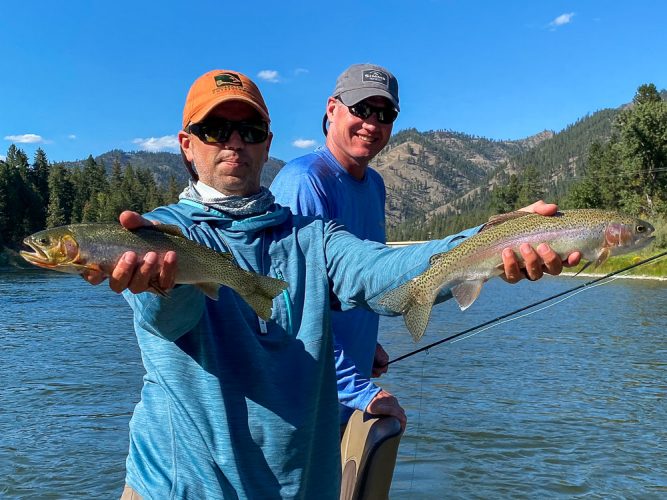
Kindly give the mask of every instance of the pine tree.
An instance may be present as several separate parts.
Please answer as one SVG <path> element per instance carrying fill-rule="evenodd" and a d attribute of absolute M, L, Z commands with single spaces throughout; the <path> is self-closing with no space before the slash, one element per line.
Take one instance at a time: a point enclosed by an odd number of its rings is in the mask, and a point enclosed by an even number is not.
<path fill-rule="evenodd" d="M 62 164 L 53 164 L 49 170 L 48 182 L 49 194 L 49 202 L 47 210 L 46 227 L 50 228 L 68 224 L 71 220 L 71 211 L 73 200 L 73 191 L 71 183 L 68 177 L 67 172 Z"/>

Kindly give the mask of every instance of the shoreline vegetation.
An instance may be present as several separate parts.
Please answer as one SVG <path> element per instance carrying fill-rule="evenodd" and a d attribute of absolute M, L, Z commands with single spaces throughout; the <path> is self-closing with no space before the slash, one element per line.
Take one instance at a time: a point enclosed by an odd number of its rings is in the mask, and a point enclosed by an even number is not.
<path fill-rule="evenodd" d="M 597 268 L 593 269 L 591 265 L 586 272 L 579 274 L 580 277 L 601 277 L 607 274 L 627 267 L 658 254 L 666 249 L 656 247 L 637 253 L 613 257 L 609 258 L 605 263 Z M 632 269 L 626 272 L 616 276 L 620 278 L 635 279 L 651 279 L 667 281 L 667 255 L 649 263 Z M 573 268 L 565 270 L 561 275 L 568 276 L 573 276 L 583 267 L 583 263 Z"/>

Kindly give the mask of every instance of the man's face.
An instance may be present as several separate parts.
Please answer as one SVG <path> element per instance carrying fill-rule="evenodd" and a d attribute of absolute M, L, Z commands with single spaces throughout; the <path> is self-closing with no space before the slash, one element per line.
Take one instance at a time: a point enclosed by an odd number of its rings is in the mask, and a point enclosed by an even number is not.
<path fill-rule="evenodd" d="M 330 124 L 327 139 L 327 145 L 338 159 L 345 158 L 342 162 L 345 167 L 346 160 L 363 167 L 367 166 L 371 159 L 379 153 L 387 143 L 391 135 L 393 124 L 383 124 L 378 121 L 376 113 L 372 113 L 368 118 L 364 119 L 354 116 L 347 107 L 337 99 L 330 97 L 327 104 L 327 113 Z M 388 99 L 378 96 L 374 96 L 363 100 L 372 106 L 379 107 L 393 107 Z"/>
<path fill-rule="evenodd" d="M 216 143 L 209 143 L 205 142 L 194 134 L 183 131 L 179 132 L 179 142 L 187 159 L 194 165 L 202 182 L 227 195 L 236 195 L 245 196 L 258 193 L 260 189 L 260 176 L 263 165 L 267 160 L 272 136 L 270 132 L 266 141 L 256 144 L 251 144 L 243 141 L 238 131 L 234 130 L 227 141 Z M 211 111 L 200 123 L 214 123 L 218 120 L 236 121 L 261 120 L 259 113 L 250 105 L 242 101 L 228 101 L 222 103 Z"/>

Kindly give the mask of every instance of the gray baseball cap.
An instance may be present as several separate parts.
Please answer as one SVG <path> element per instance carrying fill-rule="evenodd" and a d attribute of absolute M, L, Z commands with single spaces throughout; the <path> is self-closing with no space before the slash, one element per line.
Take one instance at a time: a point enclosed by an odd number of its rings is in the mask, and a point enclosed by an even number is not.
<path fill-rule="evenodd" d="M 346 69 L 338 78 L 332 96 L 337 97 L 347 106 L 353 105 L 367 98 L 374 96 L 386 97 L 399 110 L 398 82 L 392 73 L 380 66 L 369 64 L 355 64 Z"/>
<path fill-rule="evenodd" d="M 394 75 L 386 69 L 380 66 L 367 63 L 365 64 L 355 64 L 346 69 L 338 78 L 332 96 L 338 98 L 347 106 L 352 106 L 367 98 L 375 96 L 379 96 L 387 98 L 395 107 L 400 112 L 398 90 L 398 82 Z M 326 113 L 323 122 L 323 132 L 327 134 L 326 126 L 327 118 Z"/>

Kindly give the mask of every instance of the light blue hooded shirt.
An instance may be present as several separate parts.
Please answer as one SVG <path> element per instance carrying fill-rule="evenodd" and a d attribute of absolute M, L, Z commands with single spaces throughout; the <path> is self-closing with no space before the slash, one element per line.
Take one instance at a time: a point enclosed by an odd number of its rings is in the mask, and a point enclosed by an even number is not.
<path fill-rule="evenodd" d="M 159 208 L 145 217 L 178 226 L 188 238 L 220 251 L 230 251 L 241 268 L 288 281 L 288 290 L 274 299 L 272 316 L 263 330 L 254 311 L 231 288 L 221 287 L 218 301 L 212 300 L 192 285 L 176 286 L 166 298 L 149 293 L 123 293 L 134 312 L 134 325 L 146 373 L 140 400 L 130 421 L 130 441 L 126 480 L 143 498 L 271 498 L 335 499 L 339 497 L 340 479 L 339 423 L 330 310 L 339 305 L 343 310 L 361 306 L 389 315 L 377 302 L 384 293 L 427 269 L 430 255 L 445 251 L 475 229 L 436 242 L 398 249 L 358 239 L 334 222 L 292 215 L 288 209 L 275 205 L 264 215 L 235 220 L 195 202 L 183 200 L 177 204 Z"/>

